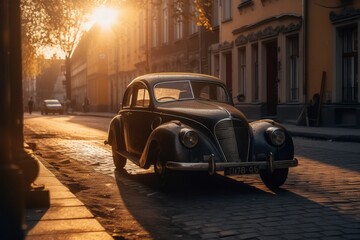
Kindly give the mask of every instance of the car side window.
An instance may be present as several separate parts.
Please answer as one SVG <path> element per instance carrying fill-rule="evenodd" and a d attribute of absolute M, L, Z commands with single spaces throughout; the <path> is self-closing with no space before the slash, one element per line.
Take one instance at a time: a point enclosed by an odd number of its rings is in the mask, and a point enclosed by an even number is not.
<path fill-rule="evenodd" d="M 129 108 L 131 106 L 133 95 L 133 88 L 129 88 L 125 93 L 125 94 L 123 102 L 123 107 L 125 108 Z"/>
<path fill-rule="evenodd" d="M 149 93 L 145 86 L 141 85 L 139 85 L 136 87 L 135 94 L 135 107 L 140 107 L 145 108 L 149 107 L 150 103 L 150 98 Z"/>

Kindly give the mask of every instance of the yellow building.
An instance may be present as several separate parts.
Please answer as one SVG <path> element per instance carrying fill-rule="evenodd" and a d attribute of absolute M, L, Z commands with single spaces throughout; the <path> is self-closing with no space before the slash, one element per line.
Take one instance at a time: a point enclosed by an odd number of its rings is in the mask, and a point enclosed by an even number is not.
<path fill-rule="evenodd" d="M 360 1 L 346 0 L 318 0 L 314 1 L 305 1 L 305 12 L 307 21 L 306 26 L 306 73 L 305 78 L 308 94 L 308 100 L 312 99 L 314 95 L 321 98 L 321 103 L 320 125 L 325 126 L 352 126 L 360 127 L 359 82 L 358 78 L 359 60 L 359 51 L 360 5 Z"/>
<path fill-rule="evenodd" d="M 358 43 L 360 12 L 360 1 L 342 0 L 304 0 L 300 1 L 278 0 L 219 0 L 220 32 L 220 42 L 212 46 L 212 73 L 221 77 L 232 91 L 236 106 L 242 110 L 250 119 L 272 118 L 282 122 L 288 122 L 324 126 L 360 126 L 360 113 L 358 83 L 357 75 L 359 66 Z"/>
<path fill-rule="evenodd" d="M 303 81 L 303 65 L 301 60 L 303 56 L 303 34 L 302 1 L 279 0 L 275 1 L 255 0 L 248 1 L 220 0 L 219 14 L 221 23 L 220 28 L 220 43 L 212 47 L 212 66 L 213 74 L 217 75 L 216 71 L 219 69 L 220 78 L 224 80 L 232 92 L 236 106 L 246 114 L 249 119 L 274 118 L 280 121 L 284 120 L 284 112 L 292 118 L 296 118 L 301 110 L 304 102 Z"/>
<path fill-rule="evenodd" d="M 87 96 L 90 102 L 90 109 L 94 111 L 109 111 L 109 99 L 108 66 L 108 56 L 107 51 L 108 47 L 108 37 L 101 28 L 94 27 L 89 33 L 89 37 L 87 43 Z"/>

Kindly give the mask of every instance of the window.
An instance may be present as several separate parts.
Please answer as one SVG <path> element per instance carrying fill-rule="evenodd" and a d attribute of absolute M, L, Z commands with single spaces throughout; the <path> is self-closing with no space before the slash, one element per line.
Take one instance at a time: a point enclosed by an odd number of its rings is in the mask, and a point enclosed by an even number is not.
<path fill-rule="evenodd" d="M 195 8 L 193 4 L 191 4 L 190 7 L 190 12 L 194 12 L 195 14 L 194 19 L 193 17 L 190 21 L 190 34 L 194 34 L 194 33 L 198 32 L 199 28 L 197 24 L 197 20 L 196 20 L 198 16 L 197 11 L 196 13 Z"/>
<path fill-rule="evenodd" d="M 129 88 L 125 93 L 123 104 L 124 109 L 125 108 L 129 108 L 131 106 L 132 100 L 132 94 L 133 96 L 132 92 L 133 94 L 132 88 Z"/>
<path fill-rule="evenodd" d="M 140 12 L 139 17 L 139 46 L 141 47 L 145 47 L 145 27 L 143 12 Z"/>
<path fill-rule="evenodd" d="M 150 99 L 148 90 L 144 86 L 140 85 L 142 86 L 138 86 L 137 90 L 136 88 L 136 94 L 135 92 L 136 98 L 135 103 L 135 107 L 149 107 L 150 103 Z"/>
<path fill-rule="evenodd" d="M 215 0 L 213 1 L 212 12 L 212 16 L 211 18 L 212 26 L 215 27 L 219 26 L 219 0 Z"/>
<path fill-rule="evenodd" d="M 290 91 L 290 101 L 298 101 L 299 99 L 299 90 L 298 75 L 299 69 L 298 71 L 299 55 L 299 40 L 298 36 L 293 36 L 288 38 L 289 58 L 289 71 Z"/>
<path fill-rule="evenodd" d="M 238 53 L 239 53 L 238 57 L 239 69 L 239 94 L 245 96 L 245 92 L 246 74 L 246 49 L 247 48 L 243 47 L 239 49 Z"/>
<path fill-rule="evenodd" d="M 194 81 L 190 81 L 184 80 L 185 81 L 180 81 L 166 82 L 157 84 L 154 88 L 154 92 L 156 100 L 160 103 L 167 102 L 176 101 L 180 101 L 198 99 L 210 101 L 216 101 L 228 103 L 229 102 L 229 98 L 226 91 L 222 86 L 217 84 L 204 81 L 200 81 L 198 82 Z"/>
<path fill-rule="evenodd" d="M 198 32 L 199 28 L 196 22 L 196 20 L 191 20 L 190 23 L 190 34 L 194 34 Z"/>
<path fill-rule="evenodd" d="M 158 36 L 159 32 L 158 34 L 159 29 L 158 28 L 158 20 L 156 16 L 154 16 L 154 18 L 152 20 L 152 24 L 151 41 L 151 46 L 153 47 L 157 47 L 158 45 Z"/>
<path fill-rule="evenodd" d="M 154 91 L 155 97 L 158 102 L 164 102 L 180 100 L 189 99 L 193 99 L 193 95 L 191 87 L 189 81 L 178 81 L 174 82 L 170 82 L 160 83 L 155 86 Z"/>
<path fill-rule="evenodd" d="M 253 88 L 253 97 L 254 101 L 259 101 L 259 64 L 258 49 L 258 45 L 256 44 L 252 46 L 252 70 Z"/>
<path fill-rule="evenodd" d="M 180 17 L 178 17 L 175 21 L 175 39 L 178 40 L 183 38 L 183 19 L 181 15 Z"/>
<path fill-rule="evenodd" d="M 220 76 L 220 58 L 219 54 L 214 54 L 213 58 L 212 59 L 212 75 L 218 77 Z"/>
<path fill-rule="evenodd" d="M 174 22 L 175 26 L 175 40 L 178 40 L 183 38 L 183 14 L 183 10 L 180 3 L 175 3 L 175 6 L 173 6 L 177 9 L 175 10 L 178 14 L 175 18 Z"/>
<path fill-rule="evenodd" d="M 358 102 L 358 81 L 357 77 L 358 73 L 358 39 L 357 35 L 358 35 L 357 27 L 358 26 L 354 25 L 349 27 L 343 28 L 341 33 L 342 41 L 342 102 Z"/>
<path fill-rule="evenodd" d="M 169 28 L 168 23 L 169 19 L 168 14 L 168 8 L 166 4 L 163 9 L 163 30 L 162 35 L 163 33 L 162 42 L 165 43 L 163 44 L 168 43 L 169 39 L 169 34 L 168 30 Z"/>
<path fill-rule="evenodd" d="M 232 17 L 231 10 L 232 1 L 230 0 L 222 0 L 222 7 L 221 5 L 222 13 L 222 21 L 226 21 L 231 20 Z"/>

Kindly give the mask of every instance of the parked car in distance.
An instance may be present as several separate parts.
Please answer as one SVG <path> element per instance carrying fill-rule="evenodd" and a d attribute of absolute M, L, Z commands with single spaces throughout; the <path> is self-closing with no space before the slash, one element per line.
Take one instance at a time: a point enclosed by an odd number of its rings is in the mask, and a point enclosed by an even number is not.
<path fill-rule="evenodd" d="M 41 105 L 41 115 L 51 113 L 55 114 L 56 113 L 63 114 L 63 107 L 61 103 L 56 99 L 46 99 L 45 101 L 44 99 Z"/>
<path fill-rule="evenodd" d="M 298 162 L 294 155 L 294 148 L 292 138 L 283 126 L 272 120 L 260 120 L 249 123 L 244 114 L 234 106 L 231 95 L 224 84 L 220 79 L 207 75 L 188 73 L 157 73 L 138 77 L 131 82 L 125 91 L 121 111 L 110 121 L 107 139 L 104 143 L 111 145 L 114 165 L 119 169 L 124 169 L 127 159 L 146 169 L 154 165 L 154 170 L 164 185 L 171 183 L 187 171 L 206 171 L 210 174 L 220 173 L 226 175 L 259 174 L 264 184 L 270 188 L 277 188 L 284 184 L 287 178 L 289 168 L 297 166 Z"/>

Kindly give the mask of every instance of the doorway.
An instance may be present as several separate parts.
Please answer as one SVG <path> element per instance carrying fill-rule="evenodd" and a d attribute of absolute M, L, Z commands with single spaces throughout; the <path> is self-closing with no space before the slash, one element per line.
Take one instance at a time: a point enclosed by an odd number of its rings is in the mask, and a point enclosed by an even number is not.
<path fill-rule="evenodd" d="M 266 44 L 266 72 L 267 94 L 267 115 L 270 116 L 274 116 L 277 114 L 278 92 L 278 76 L 277 61 L 278 63 L 277 54 L 277 41 L 273 41 Z"/>

